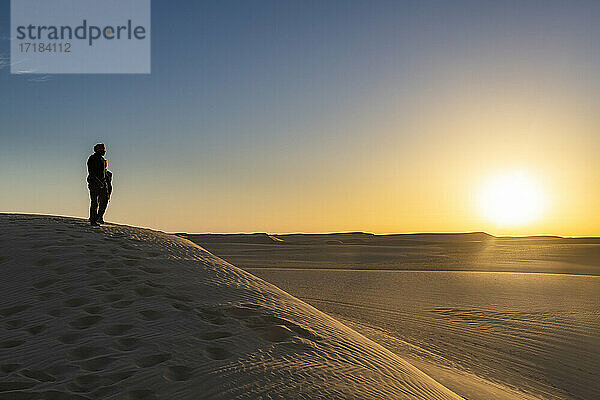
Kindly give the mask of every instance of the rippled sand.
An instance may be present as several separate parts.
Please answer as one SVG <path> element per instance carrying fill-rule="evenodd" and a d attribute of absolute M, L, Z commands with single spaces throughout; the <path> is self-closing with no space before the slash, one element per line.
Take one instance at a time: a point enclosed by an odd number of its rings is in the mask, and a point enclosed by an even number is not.
<path fill-rule="evenodd" d="M 531 238 L 523 239 L 498 239 L 482 234 L 439 236 L 407 235 L 388 243 L 365 244 L 369 236 L 348 234 L 336 243 L 325 245 L 313 236 L 297 241 L 298 236 L 278 236 L 285 244 L 251 244 L 238 238 L 228 244 L 226 240 L 206 244 L 212 251 L 228 260 L 234 260 L 248 270 L 340 320 L 405 358 L 457 393 L 472 400 L 503 399 L 599 399 L 600 393 L 600 276 L 585 275 L 600 270 L 600 241 L 596 239 Z M 430 269 L 463 269 L 468 271 L 426 271 Z M 483 272 L 482 271 L 520 271 L 529 273 Z M 418 271 L 394 271 L 393 266 Z M 531 273 L 535 271 L 558 272 L 563 274 Z M 563 272 L 575 272 L 583 275 L 570 275 Z M 378 263 L 387 269 L 377 270 Z M 327 241 L 337 236 L 328 234 Z M 279 262 L 286 268 L 276 268 Z"/>
<path fill-rule="evenodd" d="M 398 356 L 314 308 L 268 283 L 225 262 L 187 240 L 151 230 L 115 225 L 92 227 L 84 220 L 70 218 L 0 214 L 0 317 L 0 399 L 20 400 L 177 399 L 460 399 L 455 394 Z"/>
<path fill-rule="evenodd" d="M 284 270 L 251 270 L 257 275 L 296 295 L 321 310 L 340 318 L 357 323 L 354 327 L 402 355 L 406 354 L 447 367 L 469 372 L 494 382 L 548 398 L 600 399 L 600 303 L 600 277 L 541 274 L 455 272 L 368 271 L 332 270 Z M 464 395 L 442 377 L 440 381 Z"/>

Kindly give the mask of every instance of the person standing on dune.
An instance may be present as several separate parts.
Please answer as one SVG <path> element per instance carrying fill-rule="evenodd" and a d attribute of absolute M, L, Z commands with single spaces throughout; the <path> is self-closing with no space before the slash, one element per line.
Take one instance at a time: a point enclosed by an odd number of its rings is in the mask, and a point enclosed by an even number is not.
<path fill-rule="evenodd" d="M 106 149 L 104 144 L 99 143 L 94 146 L 94 153 L 88 159 L 87 164 L 88 174 L 87 179 L 91 202 L 90 209 L 90 215 L 89 220 L 91 225 L 97 226 L 104 223 L 103 216 L 106 210 L 112 188 L 111 182 L 112 174 L 107 169 L 107 162 L 104 157 Z"/>

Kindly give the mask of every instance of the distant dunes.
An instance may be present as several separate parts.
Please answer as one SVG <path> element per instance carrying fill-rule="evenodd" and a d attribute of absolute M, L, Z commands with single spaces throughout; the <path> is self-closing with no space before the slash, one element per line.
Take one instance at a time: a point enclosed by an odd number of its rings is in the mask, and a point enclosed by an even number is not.
<path fill-rule="evenodd" d="M 427 233 L 405 234 L 376 235 L 371 233 L 357 232 L 342 233 L 306 234 L 273 234 L 261 233 L 239 234 L 199 234 L 177 233 L 176 235 L 187 238 L 195 242 L 202 243 L 231 243 L 264 244 L 355 244 L 386 245 L 405 244 L 413 242 L 433 241 L 437 240 L 446 242 L 451 241 L 478 240 L 485 240 L 495 237 L 484 232 L 460 233 Z"/>
<path fill-rule="evenodd" d="M 482 232 L 460 233 L 427 233 L 378 235 L 360 232 L 345 233 L 269 235 L 265 233 L 245 234 L 179 234 L 239 267 L 248 268 L 305 268 L 366 269 L 450 270 L 512 272 L 538 272 L 600 275 L 600 238 L 589 237 L 575 238 L 566 238 L 554 236 L 498 237 Z"/>

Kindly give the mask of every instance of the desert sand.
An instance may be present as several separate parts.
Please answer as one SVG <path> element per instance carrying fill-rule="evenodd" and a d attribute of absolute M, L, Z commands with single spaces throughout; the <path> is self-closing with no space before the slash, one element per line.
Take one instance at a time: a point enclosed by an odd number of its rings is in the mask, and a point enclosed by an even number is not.
<path fill-rule="evenodd" d="M 566 238 L 554 237 L 498 238 L 482 233 L 437 235 L 429 234 L 380 236 L 361 233 L 323 235 L 186 235 L 222 257 L 300 298 L 401 356 L 456 393 L 471 400 L 570 399 L 600 399 L 600 241 L 596 238 Z"/>
<path fill-rule="evenodd" d="M 131 399 L 457 399 L 461 398 L 400 357 L 329 316 L 272 285 L 226 262 L 186 239 L 150 230 L 118 225 L 90 227 L 85 220 L 62 217 L 0 214 L 0 265 L 2 269 L 0 311 L 0 399 Z"/>
<path fill-rule="evenodd" d="M 359 233 L 270 235 L 264 234 L 235 234 L 231 235 L 199 234 L 178 234 L 204 246 L 214 254 L 225 256 L 228 261 L 241 268 L 276 268 L 382 270 L 420 270 L 514 272 L 529 272 L 600 275 L 600 238 L 565 238 L 552 236 L 530 237 L 496 237 L 482 232 L 447 234 L 410 234 L 378 235 Z"/>

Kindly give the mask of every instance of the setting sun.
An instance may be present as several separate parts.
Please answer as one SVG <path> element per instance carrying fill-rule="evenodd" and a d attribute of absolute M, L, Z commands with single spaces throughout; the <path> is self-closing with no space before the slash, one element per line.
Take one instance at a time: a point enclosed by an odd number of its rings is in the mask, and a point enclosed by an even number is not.
<path fill-rule="evenodd" d="M 484 187 L 481 194 L 480 202 L 482 212 L 484 216 L 496 224 L 504 226 L 509 225 L 522 225 L 533 221 L 539 217 L 544 207 L 544 201 L 542 193 L 538 185 L 523 172 L 518 172 L 514 173 L 509 173 L 497 176 L 490 180 Z"/>

